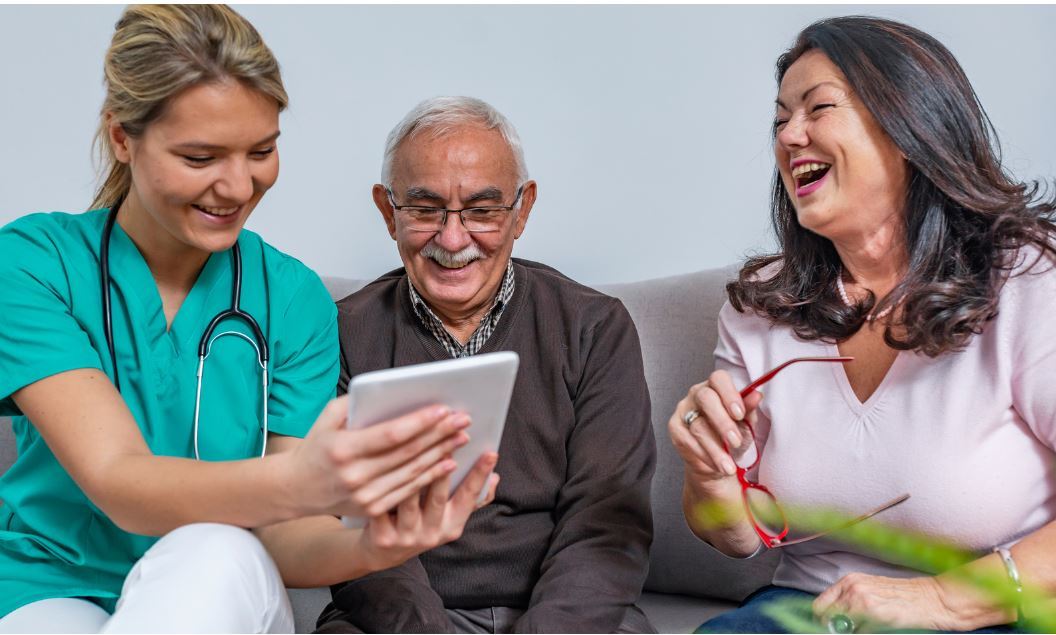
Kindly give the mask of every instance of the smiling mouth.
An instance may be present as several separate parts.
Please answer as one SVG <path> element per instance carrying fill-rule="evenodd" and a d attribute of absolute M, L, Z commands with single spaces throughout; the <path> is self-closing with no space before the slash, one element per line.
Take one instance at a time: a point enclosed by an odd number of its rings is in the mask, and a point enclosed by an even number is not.
<path fill-rule="evenodd" d="M 208 207 L 196 204 L 191 204 L 195 209 L 209 215 L 219 217 L 225 217 L 230 216 L 238 212 L 239 207 L 232 207 L 228 208 L 218 207 Z"/>
<path fill-rule="evenodd" d="M 797 188 L 801 188 L 817 181 L 824 177 L 831 167 L 831 164 L 815 162 L 801 164 L 792 169 L 792 176 Z"/>
<path fill-rule="evenodd" d="M 475 262 L 475 259 L 467 261 L 455 261 L 439 259 L 435 257 L 429 259 L 439 266 L 446 269 L 455 270 L 466 267 Z"/>

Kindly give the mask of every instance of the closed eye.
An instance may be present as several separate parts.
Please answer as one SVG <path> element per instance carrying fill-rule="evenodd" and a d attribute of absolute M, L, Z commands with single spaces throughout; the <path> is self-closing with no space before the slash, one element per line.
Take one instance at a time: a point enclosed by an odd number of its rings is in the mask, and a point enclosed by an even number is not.
<path fill-rule="evenodd" d="M 274 146 L 268 148 L 252 152 L 252 155 L 257 158 L 265 158 L 272 154 L 275 150 Z"/>
<path fill-rule="evenodd" d="M 824 104 L 819 104 L 813 107 L 811 111 L 813 113 L 817 112 L 826 108 L 830 108 L 835 106 L 835 104 L 827 103 L 822 103 Z"/>
<path fill-rule="evenodd" d="M 211 156 L 202 156 L 186 155 L 182 155 L 183 159 L 193 164 L 199 164 L 199 165 L 207 163 L 215 158 Z"/>

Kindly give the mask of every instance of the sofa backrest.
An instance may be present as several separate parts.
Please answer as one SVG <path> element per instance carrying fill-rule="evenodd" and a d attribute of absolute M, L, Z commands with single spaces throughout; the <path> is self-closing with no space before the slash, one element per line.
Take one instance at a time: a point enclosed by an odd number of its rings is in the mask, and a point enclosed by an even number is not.
<path fill-rule="evenodd" d="M 713 369 L 713 355 L 717 334 L 717 314 L 725 299 L 724 284 L 733 274 L 733 269 L 715 269 L 665 278 L 625 284 L 598 286 L 599 290 L 619 298 L 625 304 L 637 327 L 641 341 L 646 375 L 652 403 L 652 420 L 658 448 L 657 468 L 652 487 L 652 502 L 655 532 L 646 590 L 660 592 L 738 600 L 757 588 L 770 582 L 777 555 L 771 553 L 746 561 L 727 558 L 700 541 L 687 528 L 681 509 L 682 463 L 668 439 L 666 427 L 668 417 L 691 385 L 705 379 Z M 0 418 L 0 474 L 15 459 L 15 444 L 8 418 Z M 342 278 L 323 278 L 334 300 L 342 298 L 361 287 L 364 282 Z"/>

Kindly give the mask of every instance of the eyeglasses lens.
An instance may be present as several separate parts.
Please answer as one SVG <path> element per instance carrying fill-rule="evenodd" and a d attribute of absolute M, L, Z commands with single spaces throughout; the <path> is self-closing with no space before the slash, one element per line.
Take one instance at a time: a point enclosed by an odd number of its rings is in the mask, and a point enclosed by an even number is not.
<path fill-rule="evenodd" d="M 753 488 L 746 488 L 745 493 L 746 501 L 758 526 L 771 536 L 779 536 L 785 529 L 785 519 L 773 495 L 764 490 Z"/>

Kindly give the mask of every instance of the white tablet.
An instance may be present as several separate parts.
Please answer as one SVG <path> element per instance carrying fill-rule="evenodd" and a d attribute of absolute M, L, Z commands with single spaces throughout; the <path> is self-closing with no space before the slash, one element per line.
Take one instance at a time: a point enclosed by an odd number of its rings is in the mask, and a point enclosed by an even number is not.
<path fill-rule="evenodd" d="M 443 404 L 455 411 L 467 412 L 472 424 L 466 431 L 470 437 L 469 443 L 454 452 L 453 457 L 458 466 L 452 476 L 452 490 L 458 485 L 483 453 L 497 450 L 501 439 L 519 362 L 518 354 L 506 351 L 369 372 L 355 376 L 348 385 L 349 403 L 348 427 L 360 428 L 393 419 L 429 405 Z M 346 516 L 342 519 L 348 527 L 361 527 L 366 523 L 364 518 Z"/>

